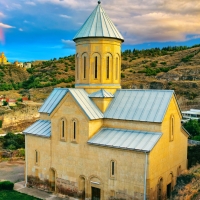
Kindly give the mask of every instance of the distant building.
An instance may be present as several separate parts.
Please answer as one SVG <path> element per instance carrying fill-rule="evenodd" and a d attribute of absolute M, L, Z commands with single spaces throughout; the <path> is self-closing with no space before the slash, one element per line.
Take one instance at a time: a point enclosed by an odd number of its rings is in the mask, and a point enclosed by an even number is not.
<path fill-rule="evenodd" d="M 98 200 L 120 199 L 133 200 L 161 200 L 169 198 L 181 171 L 187 169 L 187 152 L 188 134 L 181 126 L 181 120 L 182 116 L 173 90 L 132 90 L 121 89 L 121 45 L 124 39 L 107 15 L 98 0 L 98 5 L 73 39 L 76 43 L 75 88 L 55 88 L 39 110 L 40 114 L 40 119 L 24 131 L 26 144 L 26 184 L 35 186 L 44 189 L 49 181 L 51 190 L 58 193 L 62 193 L 79 199 Z"/>
<path fill-rule="evenodd" d="M 182 111 L 183 120 L 192 119 L 196 119 L 196 120 L 200 119 L 200 110 L 196 109 L 191 109 L 188 111 Z"/>
<path fill-rule="evenodd" d="M 7 102 L 9 106 L 16 106 L 16 100 L 14 99 L 7 99 Z"/>
<path fill-rule="evenodd" d="M 3 51 L 0 56 L 0 64 L 6 64 L 4 65 L 9 64 L 11 63 L 7 62 L 7 59 Z"/>
<path fill-rule="evenodd" d="M 29 63 L 24 63 L 24 68 L 28 69 L 31 68 L 31 63 L 27 62 Z"/>

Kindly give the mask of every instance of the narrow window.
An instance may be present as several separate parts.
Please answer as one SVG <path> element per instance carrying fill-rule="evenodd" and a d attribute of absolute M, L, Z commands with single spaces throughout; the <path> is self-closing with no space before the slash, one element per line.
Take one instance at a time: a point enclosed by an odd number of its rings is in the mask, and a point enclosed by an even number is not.
<path fill-rule="evenodd" d="M 79 57 L 77 57 L 77 69 L 76 67 L 77 73 L 77 79 L 79 79 Z"/>
<path fill-rule="evenodd" d="M 86 77 L 86 57 L 84 55 L 84 80 Z"/>
<path fill-rule="evenodd" d="M 35 150 L 35 162 L 38 163 L 38 152 L 39 151 Z"/>
<path fill-rule="evenodd" d="M 95 56 L 95 79 L 97 79 L 97 68 L 98 70 L 97 63 L 98 65 L 97 60 L 97 56 Z"/>
<path fill-rule="evenodd" d="M 115 165 L 114 167 L 115 164 L 113 160 L 112 162 L 112 166 L 111 175 L 114 176 L 115 174 L 115 170 L 114 169 Z"/>
<path fill-rule="evenodd" d="M 110 176 L 111 178 L 115 178 L 116 174 L 116 162 L 112 160 L 111 159 L 110 166 Z"/>
<path fill-rule="evenodd" d="M 109 79 L 109 55 L 107 58 L 107 79 Z"/>
<path fill-rule="evenodd" d="M 173 141 L 174 139 L 174 134 L 175 126 L 174 128 L 175 122 L 174 124 L 175 120 L 173 114 L 170 119 L 170 141 Z"/>
<path fill-rule="evenodd" d="M 118 78 L 118 56 L 116 59 L 116 81 Z"/>
<path fill-rule="evenodd" d="M 73 125 L 73 139 L 76 140 L 76 122 L 74 120 Z"/>
<path fill-rule="evenodd" d="M 62 121 L 62 138 L 66 137 L 65 136 L 65 123 L 63 119 Z"/>

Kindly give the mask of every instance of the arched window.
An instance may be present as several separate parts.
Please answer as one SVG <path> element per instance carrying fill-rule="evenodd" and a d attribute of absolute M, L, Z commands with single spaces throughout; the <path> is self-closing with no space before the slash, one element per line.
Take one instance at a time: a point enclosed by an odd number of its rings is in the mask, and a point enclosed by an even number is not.
<path fill-rule="evenodd" d="M 73 121 L 73 139 L 76 140 L 76 121 Z"/>
<path fill-rule="evenodd" d="M 35 163 L 38 164 L 39 162 L 39 154 L 37 150 L 35 150 Z"/>
<path fill-rule="evenodd" d="M 170 141 L 173 141 L 174 139 L 175 123 L 175 120 L 174 115 L 171 115 L 170 120 Z"/>
<path fill-rule="evenodd" d="M 60 126 L 60 136 L 61 140 L 65 140 L 66 138 L 66 123 L 65 119 L 61 119 Z"/>
<path fill-rule="evenodd" d="M 79 79 L 79 56 L 78 53 L 76 58 L 77 62 L 77 68 L 76 66 L 77 74 L 77 79 Z"/>
<path fill-rule="evenodd" d="M 119 60 L 118 57 L 116 57 L 116 81 L 118 78 L 118 74 L 119 68 L 118 70 L 119 64 L 118 65 Z"/>
<path fill-rule="evenodd" d="M 95 63 L 94 76 L 96 80 L 97 78 L 97 76 L 98 72 L 97 74 L 98 70 L 98 59 L 96 55 L 95 58 Z"/>
<path fill-rule="evenodd" d="M 107 79 L 109 79 L 110 65 L 110 60 L 109 56 L 107 56 L 106 60 L 106 64 L 107 68 L 106 66 L 107 75 Z"/>
<path fill-rule="evenodd" d="M 110 162 L 110 176 L 111 178 L 115 178 L 116 174 L 116 161 L 112 160 Z"/>
<path fill-rule="evenodd" d="M 72 129 L 71 134 L 71 139 L 73 142 L 77 142 L 78 136 L 78 123 L 77 119 L 73 119 L 72 121 L 72 125 L 71 129 L 72 127 L 71 131 Z"/>
<path fill-rule="evenodd" d="M 86 56 L 84 56 L 84 62 L 83 60 L 84 64 L 84 70 L 83 68 L 84 74 L 83 72 L 84 76 L 84 80 L 86 77 L 86 63 L 87 65 L 86 60 Z"/>

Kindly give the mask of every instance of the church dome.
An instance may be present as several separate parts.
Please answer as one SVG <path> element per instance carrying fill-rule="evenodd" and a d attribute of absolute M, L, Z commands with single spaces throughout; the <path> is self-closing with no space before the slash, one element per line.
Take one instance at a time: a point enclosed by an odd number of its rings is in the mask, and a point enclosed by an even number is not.
<path fill-rule="evenodd" d="M 97 6 L 85 22 L 80 29 L 73 39 L 75 41 L 76 39 L 83 38 L 95 38 L 93 37 L 102 38 L 112 38 L 121 40 L 123 43 L 124 39 L 117 29 L 116 27 L 105 12 L 103 8 L 101 7 L 101 3 L 99 0 Z"/>

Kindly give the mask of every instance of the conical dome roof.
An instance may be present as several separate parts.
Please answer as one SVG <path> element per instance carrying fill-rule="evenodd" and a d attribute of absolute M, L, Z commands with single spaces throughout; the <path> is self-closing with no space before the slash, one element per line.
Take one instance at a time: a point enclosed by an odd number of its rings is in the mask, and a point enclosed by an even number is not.
<path fill-rule="evenodd" d="M 124 39 L 115 26 L 103 9 L 100 4 L 100 1 L 99 1 L 97 6 L 80 29 L 73 39 L 74 41 L 79 38 L 97 37 L 103 38 L 101 37 L 109 38 L 113 38 L 118 39 L 122 41 L 124 41 Z"/>

